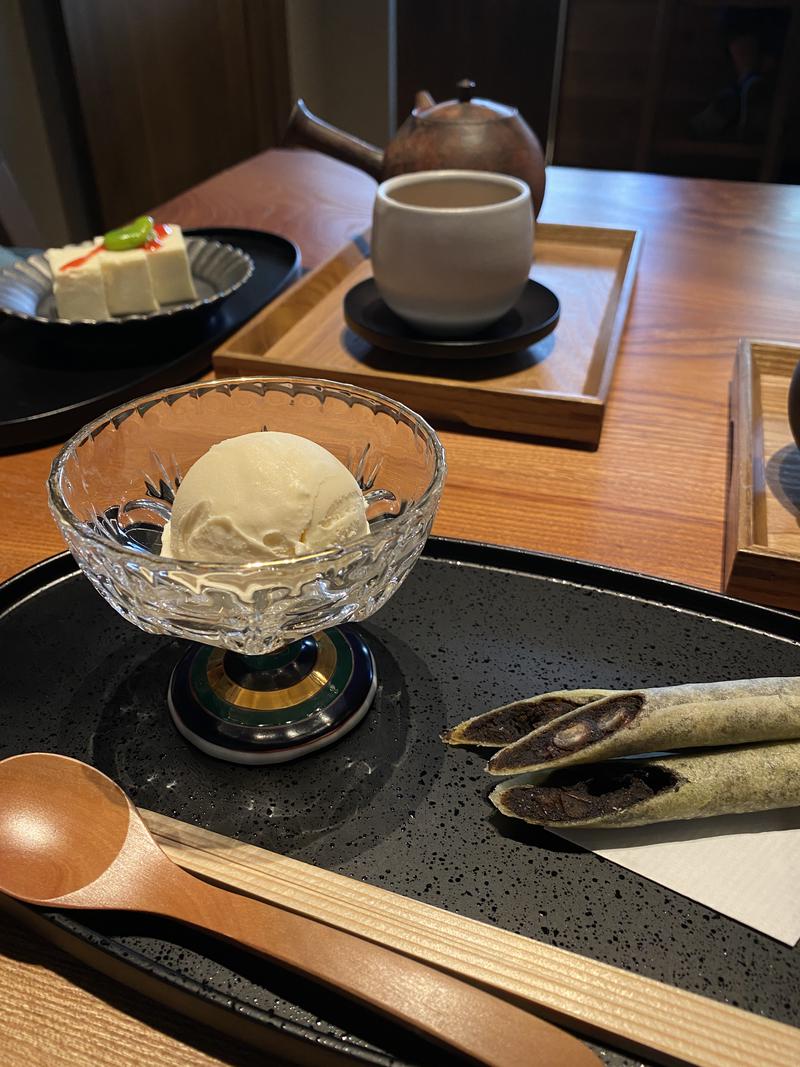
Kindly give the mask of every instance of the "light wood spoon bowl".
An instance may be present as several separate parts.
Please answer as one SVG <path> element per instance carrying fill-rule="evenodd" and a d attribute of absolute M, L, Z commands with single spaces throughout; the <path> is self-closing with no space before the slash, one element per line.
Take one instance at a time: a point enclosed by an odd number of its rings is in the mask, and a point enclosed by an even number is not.
<path fill-rule="evenodd" d="M 343 994 L 441 1045 L 491 1067 L 518 1067 L 522 1063 L 546 1067 L 598 1067 L 599 1059 L 581 1042 L 548 1023 L 499 998 L 391 950 L 280 908 L 217 888 L 184 872 L 158 847 L 125 793 L 99 770 L 60 754 L 23 754 L 0 761 L 0 891 L 28 903 L 53 907 L 128 910 L 170 917 L 242 945 Z"/>

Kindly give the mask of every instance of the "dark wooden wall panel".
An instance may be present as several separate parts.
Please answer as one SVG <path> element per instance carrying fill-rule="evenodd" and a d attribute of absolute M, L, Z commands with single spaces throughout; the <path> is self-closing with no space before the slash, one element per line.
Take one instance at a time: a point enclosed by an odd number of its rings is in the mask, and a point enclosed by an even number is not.
<path fill-rule="evenodd" d="M 557 0 L 397 0 L 397 102 L 398 122 L 402 122 L 412 106 L 415 92 L 425 87 L 439 101 L 454 98 L 456 82 L 467 76 L 477 82 L 479 96 L 516 106 L 545 146 L 546 142 L 555 56 L 559 6 Z"/>
<path fill-rule="evenodd" d="M 566 38 L 562 72 L 555 162 L 565 165 L 608 167 L 615 169 L 634 169 L 656 28 L 657 0 L 569 0 Z"/>
<path fill-rule="evenodd" d="M 742 136 L 733 128 L 716 133 L 699 134 L 692 120 L 722 91 L 735 85 L 735 73 L 722 28 L 722 4 L 712 0 L 569 0 L 554 162 L 566 165 L 645 170 L 675 174 L 738 179 L 797 180 L 796 160 L 800 154 L 797 116 L 800 91 L 800 0 L 737 0 L 730 6 L 783 8 L 794 20 L 785 34 L 772 88 L 767 86 L 769 114 L 767 128 Z"/>
<path fill-rule="evenodd" d="M 276 142 L 288 103 L 288 81 L 283 3 L 278 0 L 60 0 L 104 224 L 110 227 Z"/>

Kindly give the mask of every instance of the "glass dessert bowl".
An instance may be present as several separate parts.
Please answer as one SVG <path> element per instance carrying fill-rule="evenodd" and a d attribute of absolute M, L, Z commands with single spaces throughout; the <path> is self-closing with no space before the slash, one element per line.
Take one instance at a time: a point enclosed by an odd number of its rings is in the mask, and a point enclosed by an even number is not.
<path fill-rule="evenodd" d="M 172 673 L 167 701 L 178 730 L 209 754 L 243 764 L 290 760 L 333 742 L 358 723 L 370 706 L 376 686 L 374 661 L 361 632 L 349 624 L 368 618 L 396 592 L 420 555 L 437 510 L 446 472 L 443 448 L 432 428 L 409 408 L 377 393 L 354 386 L 306 378 L 238 378 L 171 388 L 139 399 L 103 415 L 74 435 L 54 459 L 48 483 L 50 509 L 74 557 L 97 591 L 126 619 L 148 632 L 175 636 L 193 642 Z M 190 466 L 220 441 L 262 430 L 276 430 L 305 437 L 324 447 L 348 468 L 364 495 L 369 533 L 352 541 L 308 554 L 274 561 L 238 563 L 175 559 L 160 555 L 162 529 L 170 517 L 175 494 Z"/>

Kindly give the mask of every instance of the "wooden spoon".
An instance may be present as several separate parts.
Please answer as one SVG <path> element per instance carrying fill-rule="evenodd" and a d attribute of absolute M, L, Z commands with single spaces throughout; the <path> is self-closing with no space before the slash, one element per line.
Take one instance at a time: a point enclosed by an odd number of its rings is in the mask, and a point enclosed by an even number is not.
<path fill-rule="evenodd" d="M 216 888 L 182 871 L 157 845 L 124 792 L 104 774 L 83 763 L 57 754 L 33 753 L 0 760 L 0 891 L 28 903 L 63 908 L 115 909 L 145 912 L 173 918 L 240 944 L 336 990 L 440 1044 L 490 1067 L 519 1067 L 520 1061 L 544 1067 L 598 1067 L 600 1060 L 580 1041 L 508 1002 L 383 947 L 274 906 Z"/>

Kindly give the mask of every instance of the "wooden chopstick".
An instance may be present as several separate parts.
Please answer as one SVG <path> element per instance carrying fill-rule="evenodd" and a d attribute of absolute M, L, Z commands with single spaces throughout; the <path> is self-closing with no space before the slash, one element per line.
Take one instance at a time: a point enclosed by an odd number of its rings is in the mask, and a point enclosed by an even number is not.
<path fill-rule="evenodd" d="M 171 858 L 187 870 L 227 888 L 241 891 L 391 948 L 481 986 L 533 1006 L 541 1017 L 664 1064 L 684 1064 L 700 1067 L 781 1067 L 800 1062 L 800 1030 L 602 963 L 268 851 L 144 809 L 140 812 L 154 837 Z"/>

